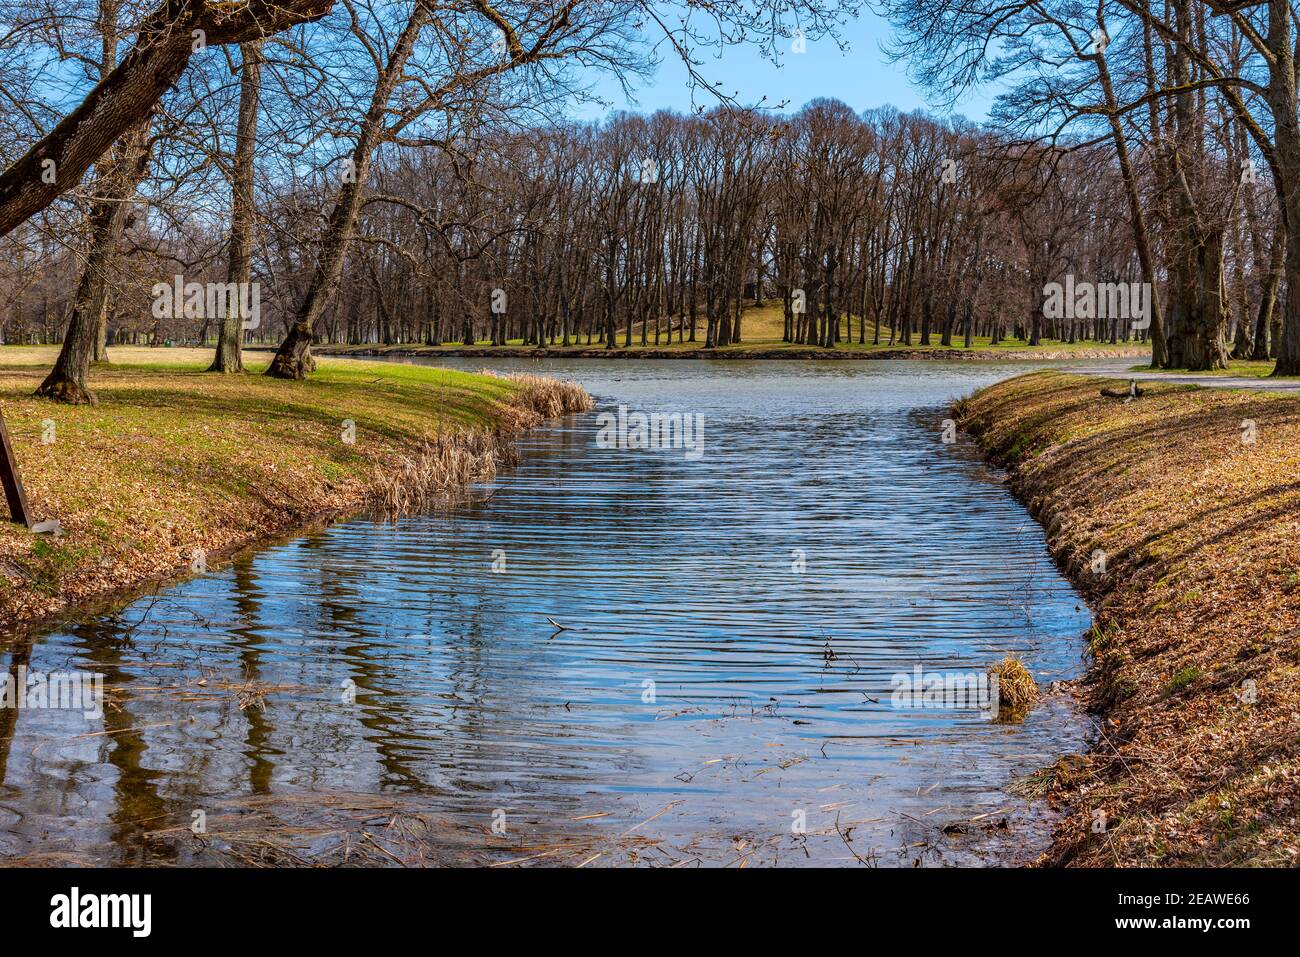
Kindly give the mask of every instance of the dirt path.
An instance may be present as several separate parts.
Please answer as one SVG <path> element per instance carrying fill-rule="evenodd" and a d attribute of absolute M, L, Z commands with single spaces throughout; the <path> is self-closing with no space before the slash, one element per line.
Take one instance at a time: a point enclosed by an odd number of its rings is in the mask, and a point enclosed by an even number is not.
<path fill-rule="evenodd" d="M 1131 371 L 1132 362 L 1118 360 L 1104 363 L 1093 362 L 1075 367 L 1064 367 L 1063 371 L 1101 377 L 1145 381 L 1157 381 L 1175 384 L 1190 384 L 1213 388 L 1273 391 L 1300 391 L 1300 379 L 1276 379 L 1245 376 L 1224 376 L 1200 374 L 1176 374 Z"/>

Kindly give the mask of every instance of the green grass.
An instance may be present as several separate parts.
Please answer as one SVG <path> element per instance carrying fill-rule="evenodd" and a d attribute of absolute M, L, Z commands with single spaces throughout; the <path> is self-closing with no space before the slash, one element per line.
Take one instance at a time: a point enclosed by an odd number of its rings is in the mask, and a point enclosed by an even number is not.
<path fill-rule="evenodd" d="M 0 350 L 0 411 L 6 419 L 35 519 L 57 518 L 66 534 L 58 540 L 33 536 L 19 526 L 0 522 L 0 622 L 46 614 L 60 606 L 186 565 L 195 547 L 216 553 L 300 523 L 309 516 L 359 510 L 378 470 L 417 452 L 425 442 L 450 431 L 493 429 L 519 388 L 510 380 L 426 366 L 322 358 L 318 371 L 304 381 L 284 381 L 259 375 L 267 362 L 250 356 L 250 374 L 230 376 L 204 372 L 212 353 L 195 349 L 111 349 L 112 365 L 94 367 L 89 382 L 99 399 L 98 406 L 68 406 L 32 396 L 55 355 L 55 347 L 5 347 Z M 344 442 L 344 421 L 355 422 L 356 443 Z M 43 442 L 45 420 L 54 421 L 54 442 Z"/>
<path fill-rule="evenodd" d="M 1194 665 L 1189 665 L 1179 670 L 1164 686 L 1164 693 L 1168 695 L 1173 694 L 1189 685 L 1204 674 L 1200 668 Z"/>

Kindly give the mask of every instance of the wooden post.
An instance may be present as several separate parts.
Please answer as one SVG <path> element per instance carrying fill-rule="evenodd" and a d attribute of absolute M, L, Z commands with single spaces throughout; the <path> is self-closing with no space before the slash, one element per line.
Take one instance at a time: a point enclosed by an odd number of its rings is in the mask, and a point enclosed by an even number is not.
<path fill-rule="evenodd" d="M 13 521 L 31 528 L 32 522 L 17 463 L 12 449 L 2 411 L 0 414 L 0 479 L 11 516 Z"/>

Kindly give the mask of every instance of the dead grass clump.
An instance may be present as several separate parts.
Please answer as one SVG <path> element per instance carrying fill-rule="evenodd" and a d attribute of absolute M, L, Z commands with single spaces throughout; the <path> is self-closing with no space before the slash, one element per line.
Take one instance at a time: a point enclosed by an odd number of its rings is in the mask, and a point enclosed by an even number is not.
<path fill-rule="evenodd" d="M 594 407 L 594 399 L 577 383 L 564 380 L 527 374 L 515 374 L 503 375 L 484 369 L 481 373 L 506 378 L 520 387 L 511 404 L 513 408 L 532 414 L 539 420 L 555 418 L 560 416 L 589 410 Z"/>
<path fill-rule="evenodd" d="M 1074 754 L 1061 757 L 1051 766 L 1040 768 L 1028 775 L 1012 782 L 1006 788 L 1008 793 L 1028 799 L 1035 800 L 1043 798 L 1055 791 L 1075 787 L 1081 782 L 1094 779 L 1095 776 L 1091 768 L 1092 760 L 1091 756 Z"/>
<path fill-rule="evenodd" d="M 377 510 L 390 515 L 406 514 L 435 500 L 454 501 L 473 483 L 489 481 L 496 476 L 498 468 L 514 463 L 515 452 L 510 440 L 501 433 L 480 431 L 463 431 L 445 433 L 423 443 L 418 449 L 376 469 L 370 487 L 370 504 Z"/>
<path fill-rule="evenodd" d="M 1018 657 L 1008 654 L 1003 660 L 991 668 L 988 673 L 991 681 L 995 681 L 999 704 L 998 715 L 1000 720 L 1020 720 L 1029 711 L 1039 694 L 1039 689 L 1033 677 Z"/>
<path fill-rule="evenodd" d="M 495 430 L 449 431 L 426 441 L 412 453 L 400 456 L 376 468 L 370 490 L 370 506 L 388 515 L 405 514 L 430 504 L 458 502 L 471 484 L 491 481 L 500 469 L 514 465 L 518 456 L 511 437 L 549 419 L 589 409 L 595 404 L 589 394 L 577 383 L 533 375 L 501 375 L 484 369 L 484 374 L 508 379 L 520 388 L 499 411 Z"/>

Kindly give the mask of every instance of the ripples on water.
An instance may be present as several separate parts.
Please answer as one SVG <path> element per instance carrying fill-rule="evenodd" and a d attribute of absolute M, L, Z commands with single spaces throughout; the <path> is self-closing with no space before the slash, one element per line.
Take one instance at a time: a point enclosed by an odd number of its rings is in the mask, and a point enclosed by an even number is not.
<path fill-rule="evenodd" d="M 7 650 L 10 668 L 101 670 L 116 694 L 104 720 L 88 722 L 75 712 L 0 713 L 0 854 L 70 855 L 103 863 L 193 859 L 194 846 L 159 831 L 188 828 L 192 810 L 306 795 L 384 795 L 474 831 L 489 830 L 497 807 L 545 832 L 642 840 L 641 859 L 769 863 L 855 863 L 834 825 L 852 826 L 853 849 L 888 863 L 962 861 L 968 839 L 940 835 L 943 823 L 1014 806 L 1000 786 L 1080 742 L 1081 720 L 1058 702 L 1017 726 L 993 724 L 976 712 L 891 708 L 891 676 L 915 668 L 980 672 L 1008 651 L 1021 654 L 1042 683 L 1076 675 L 1087 610 L 1051 565 L 1040 529 L 966 446 L 939 442 L 947 401 L 1010 373 L 1008 367 L 927 363 L 498 362 L 494 365 L 578 378 L 605 408 L 704 414 L 706 455 L 693 462 L 678 451 L 598 450 L 594 412 L 527 436 L 521 463 L 456 512 L 383 523 L 353 520 L 259 551 L 154 598 Z M 1010 843 L 1024 850 L 1042 826 L 1014 816 Z M 229 685 L 281 685 L 258 702 Z M 790 834 L 798 811 L 807 818 L 807 836 Z M 629 860 L 619 845 L 602 862 Z"/>

